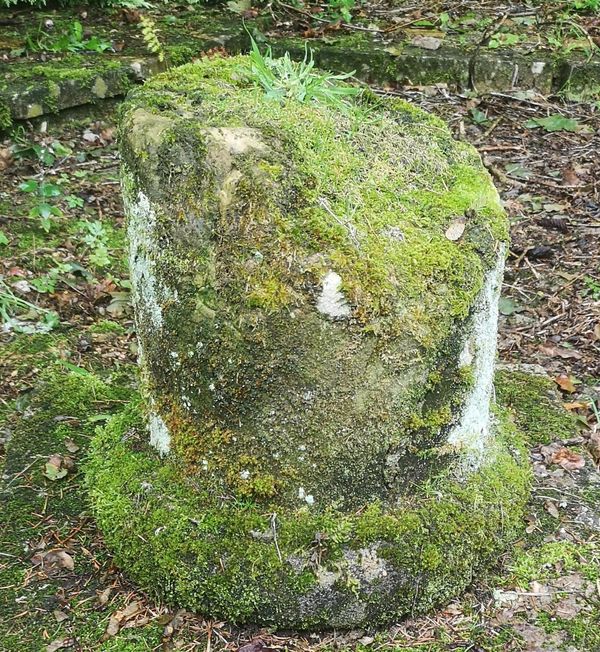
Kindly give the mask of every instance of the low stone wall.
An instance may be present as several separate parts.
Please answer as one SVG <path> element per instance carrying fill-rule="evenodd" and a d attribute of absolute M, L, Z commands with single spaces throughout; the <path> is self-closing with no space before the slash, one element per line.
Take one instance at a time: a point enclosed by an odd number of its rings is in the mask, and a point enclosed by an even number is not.
<path fill-rule="evenodd" d="M 282 54 L 287 51 L 302 59 L 307 43 L 313 51 L 316 61 L 324 69 L 340 72 L 355 70 L 358 78 L 369 83 L 381 85 L 419 85 L 446 84 L 453 90 L 474 90 L 480 93 L 497 91 L 534 90 L 545 95 L 562 91 L 586 97 L 597 97 L 600 86 L 600 62 L 597 57 L 591 58 L 543 53 L 528 53 L 516 48 L 508 50 L 490 50 L 456 42 L 450 37 L 434 51 L 405 42 L 390 40 L 383 41 L 375 35 L 354 32 L 325 40 L 270 36 L 269 40 L 276 52 Z M 132 84 L 144 80 L 164 68 L 154 56 L 124 57 L 118 54 L 89 56 L 71 55 L 41 63 L 15 63 L 0 65 L 0 128 L 8 126 L 11 120 L 23 120 L 93 102 L 106 97 L 123 96 Z M 175 34 L 176 44 L 166 47 L 167 57 L 174 66 L 185 62 L 214 47 L 223 47 L 233 54 L 249 51 L 249 33 L 238 18 L 213 9 L 198 10 L 198 23 L 203 25 L 203 33 L 186 44 L 185 34 Z M 264 20 L 248 20 L 246 24 L 251 32 L 253 24 L 260 30 L 269 30 Z"/>

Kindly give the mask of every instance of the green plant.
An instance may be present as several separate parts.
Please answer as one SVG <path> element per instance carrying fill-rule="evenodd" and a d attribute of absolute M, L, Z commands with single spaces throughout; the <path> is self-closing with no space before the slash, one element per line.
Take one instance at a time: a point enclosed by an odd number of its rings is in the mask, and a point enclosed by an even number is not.
<path fill-rule="evenodd" d="M 61 280 L 63 275 L 71 271 L 72 267 L 69 263 L 62 263 L 51 269 L 44 275 L 35 279 L 30 282 L 31 286 L 39 293 L 52 293 L 55 291 L 57 283 Z"/>
<path fill-rule="evenodd" d="M 140 26 L 143 39 L 149 51 L 157 56 L 159 61 L 161 62 L 165 61 L 165 50 L 159 38 L 159 31 L 154 20 L 146 16 L 140 16 Z"/>
<path fill-rule="evenodd" d="M 521 39 L 519 35 L 511 33 L 501 33 L 495 35 L 491 37 L 488 44 L 488 48 L 492 49 L 496 49 L 502 47 L 510 47 L 514 45 L 518 44 Z"/>
<path fill-rule="evenodd" d="M 96 36 L 88 38 L 85 37 L 83 26 L 79 21 L 75 20 L 70 24 L 66 30 L 55 35 L 47 33 L 40 28 L 34 36 L 28 36 L 26 40 L 27 46 L 27 50 L 34 52 L 43 51 L 59 53 L 64 52 L 80 52 L 84 51 L 103 52 L 111 48 L 111 43 Z"/>
<path fill-rule="evenodd" d="M 47 332 L 56 327 L 59 323 L 58 315 L 53 311 L 37 306 L 30 302 L 16 295 L 3 279 L 0 279 L 0 318 L 4 330 L 11 330 L 24 333 Z"/>
<path fill-rule="evenodd" d="M 325 14 L 334 19 L 340 19 L 349 24 L 353 18 L 351 11 L 356 9 L 356 0 L 328 0 L 327 2 Z"/>
<path fill-rule="evenodd" d="M 57 184 L 41 180 L 30 179 L 19 184 L 19 189 L 24 192 L 35 196 L 36 201 L 29 212 L 29 217 L 34 218 L 40 218 L 40 224 L 45 232 L 49 232 L 53 224 L 53 218 L 60 218 L 63 214 L 61 209 L 55 204 L 49 203 L 49 200 L 57 198 L 62 195 L 62 190 Z"/>
<path fill-rule="evenodd" d="M 600 0 L 571 0 L 569 6 L 572 10 L 584 13 L 589 13 L 600 12 Z"/>
<path fill-rule="evenodd" d="M 108 245 L 108 235 L 102 223 L 98 220 L 93 221 L 87 220 L 78 221 L 78 226 L 82 235 L 83 242 L 87 245 L 89 254 L 88 259 L 96 268 L 103 268 L 108 266 L 110 262 L 108 255 L 109 248 Z"/>
<path fill-rule="evenodd" d="M 585 276 L 583 280 L 585 284 L 587 293 L 595 301 L 600 300 L 600 281 L 590 276 Z"/>
<path fill-rule="evenodd" d="M 296 62 L 292 60 L 287 51 L 282 58 L 273 58 L 271 48 L 267 47 L 266 53 L 262 55 L 255 41 L 251 38 L 250 68 L 248 72 L 265 90 L 267 97 L 281 102 L 291 99 L 304 103 L 318 102 L 331 106 L 343 108 L 349 98 L 359 96 L 362 92 L 361 88 L 339 83 L 352 77 L 354 72 L 336 75 L 325 72 L 317 72 L 314 68 L 314 61 L 312 51 L 306 46 L 304 60 Z"/>

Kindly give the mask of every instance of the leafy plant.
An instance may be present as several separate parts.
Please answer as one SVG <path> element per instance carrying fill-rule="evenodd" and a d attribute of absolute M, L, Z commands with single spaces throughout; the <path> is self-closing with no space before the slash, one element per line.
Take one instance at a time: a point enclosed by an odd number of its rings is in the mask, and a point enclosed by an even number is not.
<path fill-rule="evenodd" d="M 146 16 L 140 16 L 140 25 L 142 36 L 148 50 L 152 53 L 157 55 L 159 61 L 162 62 L 165 60 L 165 50 L 159 38 L 159 31 L 154 21 L 150 18 Z"/>
<path fill-rule="evenodd" d="M 36 202 L 29 211 L 29 217 L 34 218 L 40 218 L 40 224 L 45 231 L 49 232 L 53 223 L 53 217 L 60 218 L 63 214 L 61 209 L 56 205 L 49 202 L 49 200 L 60 197 L 62 193 L 61 187 L 54 183 L 45 181 L 38 181 L 34 179 L 30 179 L 20 184 L 19 189 L 24 192 L 35 196 Z"/>
<path fill-rule="evenodd" d="M 108 254 L 109 250 L 108 235 L 102 223 L 98 220 L 91 221 L 89 220 L 83 220 L 77 223 L 79 228 L 83 236 L 82 239 L 87 246 L 89 251 L 89 260 L 96 268 L 103 268 L 108 266 L 110 262 Z"/>
<path fill-rule="evenodd" d="M 325 13 L 332 18 L 337 19 L 342 19 L 345 23 L 350 23 L 353 18 L 351 11 L 356 8 L 356 4 L 355 0 L 328 0 Z"/>
<path fill-rule="evenodd" d="M 341 83 L 353 76 L 355 71 L 343 74 L 335 74 L 324 72 L 319 72 L 314 69 L 314 61 L 312 51 L 306 46 L 304 60 L 296 62 L 292 60 L 287 51 L 282 58 L 273 58 L 271 47 L 267 47 L 266 53 L 262 55 L 255 41 L 251 38 L 250 66 L 249 73 L 264 89 L 268 98 L 280 101 L 291 99 L 304 103 L 316 102 L 339 108 L 347 107 L 347 100 L 363 93 L 360 88 Z"/>
<path fill-rule="evenodd" d="M 569 5 L 573 10 L 578 11 L 585 13 L 589 13 L 600 12 L 600 0 L 571 0 Z"/>
<path fill-rule="evenodd" d="M 600 300 L 600 281 L 597 280 L 590 276 L 585 276 L 583 280 L 586 286 L 587 292 L 595 302 Z"/>
<path fill-rule="evenodd" d="M 579 127 L 579 123 L 573 119 L 567 118 L 560 114 L 554 114 L 543 118 L 535 118 L 527 121 L 524 125 L 528 128 L 537 128 L 541 127 L 548 132 L 564 131 L 575 132 Z"/>
<path fill-rule="evenodd" d="M 39 164 L 47 166 L 53 166 L 57 158 L 69 156 L 73 151 L 58 141 L 53 141 L 48 144 L 32 143 L 23 139 L 14 149 L 13 154 L 16 158 L 23 159 L 35 159 Z"/>
<path fill-rule="evenodd" d="M 521 37 L 519 35 L 511 33 L 501 33 L 495 35 L 491 37 L 488 44 L 488 48 L 492 49 L 496 49 L 500 47 L 510 47 L 519 43 Z"/>
<path fill-rule="evenodd" d="M 28 36 L 26 41 L 28 50 L 33 52 L 42 51 L 59 53 L 64 52 L 80 52 L 84 51 L 103 52 L 112 47 L 110 42 L 103 40 L 96 36 L 88 38 L 85 37 L 83 26 L 79 21 L 75 20 L 68 26 L 67 30 L 56 35 L 47 33 L 40 29 L 35 37 Z"/>

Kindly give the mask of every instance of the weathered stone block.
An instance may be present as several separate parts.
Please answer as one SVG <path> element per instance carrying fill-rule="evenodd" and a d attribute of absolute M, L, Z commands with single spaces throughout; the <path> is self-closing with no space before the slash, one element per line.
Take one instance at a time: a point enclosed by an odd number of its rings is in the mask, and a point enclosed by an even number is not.
<path fill-rule="evenodd" d="M 341 106 L 268 97 L 252 75 L 247 57 L 205 60 L 159 76 L 131 94 L 123 109 L 120 132 L 124 197 L 129 223 L 131 277 L 140 350 L 146 436 L 155 453 L 128 447 L 142 432 L 137 411 L 112 426 L 99 441 L 92 473 L 96 511 L 109 543 L 134 577 L 182 605 L 220 617 L 296 626 L 349 626 L 388 621 L 414 609 L 425 609 L 468 585 L 472 573 L 514 535 L 527 487 L 527 473 L 505 448 L 490 410 L 496 339 L 497 306 L 508 227 L 497 193 L 475 150 L 452 139 L 446 124 L 406 103 L 366 94 Z M 123 469 L 115 474 L 115 457 Z"/>

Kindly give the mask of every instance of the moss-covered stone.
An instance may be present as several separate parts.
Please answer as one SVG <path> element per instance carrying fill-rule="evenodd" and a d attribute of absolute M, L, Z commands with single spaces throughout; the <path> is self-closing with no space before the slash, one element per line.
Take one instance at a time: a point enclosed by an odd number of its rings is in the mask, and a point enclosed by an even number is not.
<path fill-rule="evenodd" d="M 312 496 L 358 503 L 366 497 L 386 500 L 426 477 L 436 458 L 441 465 L 452 457 L 453 447 L 444 447 L 449 425 L 458 421 L 467 386 L 461 356 L 471 330 L 475 305 L 487 277 L 498 264 L 498 249 L 506 236 L 506 221 L 495 190 L 474 149 L 453 140 L 444 123 L 404 102 L 365 97 L 342 112 L 329 106 L 270 101 L 248 75 L 246 58 L 210 59 L 160 76 L 132 95 L 124 108 L 121 129 L 125 200 L 128 207 L 132 274 L 145 379 L 156 416 L 150 420 L 157 443 L 169 432 L 174 450 L 194 467 L 205 465 L 212 482 L 239 495 L 277 491 L 296 503 L 300 487 Z M 344 313 L 328 320 L 320 308 L 327 278 L 342 285 L 334 291 Z M 459 216 L 468 223 L 460 243 L 446 238 L 445 230 Z M 439 375 L 437 384 L 427 381 L 434 369 Z"/>
<path fill-rule="evenodd" d="M 245 57 L 206 60 L 161 75 L 130 95 L 122 111 L 120 134 L 132 288 L 140 350 L 143 404 L 120 416 L 98 441 L 87 472 L 96 515 L 112 550 L 138 581 L 181 605 L 233 620 L 302 626 L 350 626 L 390 621 L 412 609 L 425 609 L 465 587 L 473 571 L 514 533 L 527 489 L 527 473 L 495 436 L 490 417 L 498 299 L 508 225 L 496 191 L 475 150 L 452 139 L 446 124 L 404 102 L 363 93 L 347 101 L 301 101 L 295 93 L 277 100 L 264 92 Z M 158 454 L 152 455 L 143 444 L 146 427 Z M 132 451 L 122 435 L 137 439 Z M 502 492 L 500 476 L 511 481 Z"/>

